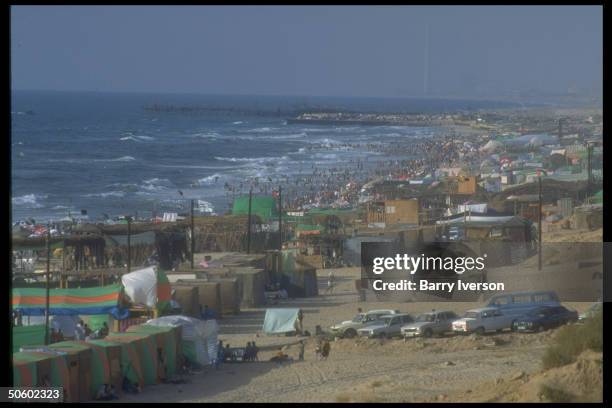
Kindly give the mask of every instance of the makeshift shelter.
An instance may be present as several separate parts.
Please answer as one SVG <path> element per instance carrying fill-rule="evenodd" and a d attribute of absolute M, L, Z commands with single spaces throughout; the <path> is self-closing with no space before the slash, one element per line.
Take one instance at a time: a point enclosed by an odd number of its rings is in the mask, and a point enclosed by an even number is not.
<path fill-rule="evenodd" d="M 150 385 L 157 384 L 159 380 L 158 375 L 158 360 L 156 340 L 153 336 L 147 334 L 135 333 L 118 333 L 114 332 L 105 338 L 105 340 L 120 343 L 131 343 L 136 351 L 143 376 L 142 377 L 144 385 Z"/>
<path fill-rule="evenodd" d="M 145 326 L 160 327 L 181 327 L 180 333 L 181 337 L 180 348 L 183 357 L 190 363 L 196 363 L 200 365 L 209 365 L 217 357 L 218 331 L 218 326 L 216 320 L 202 320 L 180 315 L 173 316 L 165 316 L 155 319 L 149 320 Z"/>
<path fill-rule="evenodd" d="M 220 310 L 223 315 L 229 315 L 238 314 L 240 311 L 240 298 L 239 287 L 237 278 L 219 278 L 213 280 L 219 283 L 220 287 L 221 302 L 221 306 Z"/>
<path fill-rule="evenodd" d="M 49 348 L 58 349 L 67 352 L 73 352 L 78 353 L 81 367 L 83 371 L 86 366 L 84 359 L 89 361 L 90 370 L 84 374 L 87 378 L 81 377 L 81 383 L 85 378 L 85 383 L 89 382 L 89 391 L 88 398 L 94 398 L 102 385 L 111 383 L 111 368 L 106 351 L 101 347 L 94 344 L 83 341 L 65 341 L 52 344 Z M 85 393 L 84 388 L 81 392 Z"/>
<path fill-rule="evenodd" d="M 298 317 L 301 309 L 293 308 L 283 308 L 281 309 L 266 309 L 265 319 L 263 325 L 263 332 L 266 334 L 283 334 L 297 331 Z"/>
<path fill-rule="evenodd" d="M 103 266 L 105 262 L 105 240 L 100 234 L 73 234 L 62 237 L 52 237 L 50 243 L 51 250 L 55 252 L 58 249 L 62 249 L 61 254 L 64 271 L 73 269 L 80 270 L 90 268 Z M 46 253 L 46 237 L 42 236 L 41 237 L 25 238 L 18 236 L 14 236 L 12 242 L 12 247 L 14 251 L 27 250 L 31 250 Z"/>
<path fill-rule="evenodd" d="M 276 219 L 278 216 L 278 204 L 276 198 L 269 196 L 252 196 L 251 203 L 251 214 L 260 217 L 262 220 L 267 221 L 271 219 Z M 243 196 L 235 199 L 233 203 L 232 212 L 233 215 L 248 215 L 249 203 L 249 196 Z"/>
<path fill-rule="evenodd" d="M 53 350 L 64 352 L 68 355 L 75 356 L 76 360 L 68 364 L 71 377 L 77 372 L 78 384 L 78 401 L 81 402 L 87 401 L 96 395 L 92 387 L 92 383 L 97 383 L 104 376 L 103 369 L 99 360 L 93 356 L 93 351 L 91 348 L 72 341 L 65 341 L 52 344 L 47 347 Z"/>
<path fill-rule="evenodd" d="M 158 313 L 163 313 L 170 308 L 171 293 L 170 284 L 165 273 L 152 266 L 123 275 L 121 278 L 124 289 L 126 295 L 134 305 L 142 305 L 152 309 L 156 309 Z"/>
<path fill-rule="evenodd" d="M 318 286 L 316 269 L 310 265 L 303 263 L 298 260 L 298 250 L 290 249 L 281 251 L 281 267 L 279 271 L 277 261 L 273 263 L 274 267 L 274 274 L 281 287 L 286 289 L 290 297 L 306 297 L 318 295 Z M 278 257 L 278 253 L 274 253 L 273 257 Z"/>
<path fill-rule="evenodd" d="M 60 354 L 49 352 L 17 352 L 12 354 L 13 380 L 13 386 L 18 387 L 41 387 L 45 386 L 58 387 L 65 387 L 67 392 L 66 401 L 75 401 L 74 396 L 71 395 L 70 378 L 67 360 Z"/>
<path fill-rule="evenodd" d="M 181 283 L 175 283 L 171 285 L 173 296 L 180 306 L 183 314 L 193 317 L 200 317 L 200 305 L 199 300 L 198 287 L 190 285 L 185 285 Z"/>
<path fill-rule="evenodd" d="M 49 315 L 78 315 L 101 314 L 112 314 L 115 318 L 120 320 L 127 317 L 127 311 L 119 307 L 122 290 L 122 285 L 117 284 L 100 287 L 71 289 L 51 289 L 49 296 Z M 12 309 L 21 313 L 25 316 L 30 315 L 45 315 L 46 290 L 42 288 L 13 288 L 12 293 Z"/>
<path fill-rule="evenodd" d="M 250 267 L 246 267 L 242 268 L 231 268 L 238 280 L 239 291 L 241 302 L 241 306 L 248 307 L 256 307 L 265 304 L 265 291 L 266 277 L 263 269 L 257 269 Z"/>
<path fill-rule="evenodd" d="M 160 372 L 159 376 L 166 379 L 174 376 L 179 371 L 181 364 L 181 330 L 180 326 L 176 327 L 163 327 L 145 324 L 132 326 L 127 329 L 127 333 L 134 333 L 152 335 L 156 340 L 158 355 L 163 358 L 163 365 L 159 365 Z"/>
<path fill-rule="evenodd" d="M 116 357 L 114 355 L 116 352 L 109 350 L 118 348 L 120 349 L 120 365 L 121 383 L 125 376 L 132 384 L 137 384 L 142 388 L 144 385 L 144 376 L 139 353 L 134 343 L 130 342 L 129 339 L 124 339 L 112 341 L 107 337 L 103 340 L 90 340 L 87 342 L 106 348 L 111 367 L 111 381 L 115 381 L 114 377 L 115 373 L 113 362 Z"/>
<path fill-rule="evenodd" d="M 176 283 L 178 285 L 193 286 L 198 288 L 198 301 L 200 306 L 208 305 L 209 309 L 220 318 L 222 315 L 221 299 L 220 284 L 219 282 L 213 282 L 203 279 L 179 279 Z"/>
<path fill-rule="evenodd" d="M 102 367 L 106 382 L 113 385 L 117 393 L 121 393 L 123 380 L 122 365 L 122 344 L 110 342 L 103 340 L 90 340 L 86 342 L 80 342 L 78 343 L 90 345 L 95 351 L 95 356 L 94 361 L 97 360 L 101 363 L 106 360 Z"/>
<path fill-rule="evenodd" d="M 183 225 L 171 224 L 154 225 L 142 223 L 135 223 L 131 225 L 130 244 L 131 264 L 143 264 L 153 253 L 157 254 L 160 267 L 165 270 L 171 269 L 176 261 L 181 261 L 186 257 L 187 239 Z M 108 249 L 114 264 L 124 264 L 127 258 L 127 225 L 103 226 Z"/>

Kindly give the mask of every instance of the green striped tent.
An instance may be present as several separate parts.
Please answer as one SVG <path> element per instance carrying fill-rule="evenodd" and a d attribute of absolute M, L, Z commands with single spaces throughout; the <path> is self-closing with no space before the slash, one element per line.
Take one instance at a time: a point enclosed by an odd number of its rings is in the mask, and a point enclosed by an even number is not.
<path fill-rule="evenodd" d="M 50 374 L 48 378 L 52 387 L 61 387 L 68 388 L 69 376 L 69 371 L 65 358 L 61 355 L 39 352 L 17 352 L 12 355 L 13 367 L 13 385 L 16 386 L 28 387 L 44 386 L 42 374 L 38 369 L 40 362 L 47 360 L 50 362 Z"/>
<path fill-rule="evenodd" d="M 142 388 L 144 385 L 144 377 L 141 364 L 140 363 L 140 357 L 135 345 L 128 341 L 111 341 L 106 339 L 104 340 L 91 340 L 87 342 L 103 348 L 114 347 L 119 346 L 121 349 L 121 371 L 122 377 L 126 377 L 132 384 L 137 384 Z"/>
<path fill-rule="evenodd" d="M 145 335 L 150 335 L 156 337 L 157 347 L 161 346 L 165 361 L 166 377 L 172 377 L 177 373 L 180 354 L 180 339 L 176 334 L 180 329 L 176 327 L 155 326 L 143 324 L 131 326 L 127 329 L 127 333 L 133 333 Z"/>
<path fill-rule="evenodd" d="M 142 371 L 144 385 L 150 385 L 157 384 L 158 380 L 157 372 L 158 368 L 157 347 L 156 340 L 152 335 L 139 333 L 122 333 L 114 332 L 105 338 L 107 341 L 128 343 L 132 344 L 136 351 Z"/>

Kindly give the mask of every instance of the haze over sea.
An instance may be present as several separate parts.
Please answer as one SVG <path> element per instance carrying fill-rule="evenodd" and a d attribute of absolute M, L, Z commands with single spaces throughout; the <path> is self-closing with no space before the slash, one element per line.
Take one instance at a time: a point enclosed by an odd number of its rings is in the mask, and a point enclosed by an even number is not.
<path fill-rule="evenodd" d="M 187 212 L 190 199 L 198 199 L 198 212 L 223 214 L 228 210 L 232 195 L 226 188 L 226 183 L 246 194 L 250 185 L 249 178 L 260 177 L 259 181 L 286 182 L 294 175 L 312 173 L 313 164 L 318 169 L 334 167 L 358 158 L 367 159 L 369 165 L 374 166 L 376 161 L 394 159 L 346 143 L 392 143 L 400 139 L 428 137 L 439 129 L 390 126 L 323 126 L 286 123 L 286 119 L 302 111 L 337 109 L 356 111 L 435 112 L 513 106 L 509 103 L 431 99 L 321 98 L 310 97 L 174 95 L 33 91 L 14 91 L 12 95 L 11 120 L 12 221 L 33 217 L 38 222 L 57 219 L 86 210 L 90 219 L 99 219 L 104 214 L 114 216 L 138 212 L 139 216 L 151 216 L 152 212 Z M 202 109 L 189 112 L 163 112 L 143 109 L 152 104 L 181 107 L 197 107 Z"/>

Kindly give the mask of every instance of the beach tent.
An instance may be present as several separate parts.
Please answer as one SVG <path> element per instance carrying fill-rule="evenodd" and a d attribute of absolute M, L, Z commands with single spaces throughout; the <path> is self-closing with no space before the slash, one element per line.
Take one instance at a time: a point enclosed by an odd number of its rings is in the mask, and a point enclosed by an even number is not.
<path fill-rule="evenodd" d="M 265 319 L 263 325 L 263 332 L 266 334 L 281 334 L 296 331 L 296 326 L 300 309 L 296 308 L 280 308 L 278 309 L 266 309 Z"/>
<path fill-rule="evenodd" d="M 201 365 L 205 365 L 209 364 L 215 359 L 217 354 L 218 332 L 218 325 L 216 320 L 203 320 L 181 315 L 175 315 L 171 316 L 165 316 L 147 321 L 145 326 L 172 327 L 181 326 L 181 349 L 183 356 L 187 361 Z"/>
<path fill-rule="evenodd" d="M 100 287 L 61 289 L 51 289 L 49 301 L 50 315 L 71 315 L 112 314 L 116 319 L 121 320 L 127 317 L 129 311 L 119 308 L 122 286 L 118 284 Z M 12 309 L 26 316 L 31 315 L 40 316 L 45 314 L 46 292 L 45 288 L 13 288 L 12 293 Z"/>
<path fill-rule="evenodd" d="M 65 341 L 63 342 L 53 343 L 50 348 L 68 352 L 73 352 L 80 355 L 81 360 L 85 355 L 89 362 L 89 369 L 83 368 L 85 376 L 89 376 L 88 382 L 89 386 L 89 392 L 87 395 L 93 399 L 102 385 L 111 383 L 110 368 L 108 357 L 105 351 L 102 347 L 83 341 Z"/>
<path fill-rule="evenodd" d="M 99 362 L 94 363 L 93 351 L 90 347 L 84 346 L 72 341 L 66 341 L 51 344 L 46 348 L 56 351 L 65 353 L 68 365 L 70 378 L 70 384 L 72 389 L 71 394 L 71 401 L 75 401 L 84 402 L 90 400 L 96 393 L 92 388 L 92 379 L 97 378 L 100 374 L 99 367 L 97 364 L 95 370 L 92 365 Z"/>
<path fill-rule="evenodd" d="M 127 330 L 128 333 L 134 333 L 151 335 L 155 338 L 158 350 L 161 349 L 164 362 L 165 369 L 163 377 L 166 378 L 172 377 L 179 371 L 180 351 L 180 329 L 172 326 L 168 327 L 149 325 L 138 325 L 130 326 Z"/>
<path fill-rule="evenodd" d="M 150 385 L 157 384 L 158 380 L 158 362 L 156 342 L 155 338 L 149 334 L 135 333 L 120 333 L 114 332 L 105 338 L 105 340 L 120 343 L 128 343 L 132 344 L 136 352 L 138 364 L 140 365 L 143 379 L 143 385 Z"/>
<path fill-rule="evenodd" d="M 91 346 L 95 351 L 97 353 L 100 360 L 106 359 L 108 368 L 108 370 L 105 374 L 110 384 L 114 385 L 116 393 L 121 393 L 123 385 L 122 358 L 121 359 L 122 349 L 121 344 L 103 340 L 89 340 L 83 343 Z"/>
<path fill-rule="evenodd" d="M 135 345 L 128 341 L 111 341 L 107 339 L 102 340 L 89 340 L 87 342 L 107 349 L 107 354 L 109 354 L 108 349 L 119 347 L 120 349 L 120 359 L 121 381 L 125 376 L 132 384 L 137 384 L 142 388 L 144 385 L 144 376 L 140 362 L 140 357 Z M 112 357 L 111 360 L 111 382 L 113 379 L 113 371 Z"/>
<path fill-rule="evenodd" d="M 165 273 L 152 266 L 126 274 L 122 276 L 122 282 L 126 296 L 130 299 L 133 304 L 146 306 L 150 308 L 157 307 L 160 313 L 170 308 L 171 293 L 169 281 Z"/>
<path fill-rule="evenodd" d="M 16 352 L 12 354 L 13 378 L 13 386 L 29 387 L 44 386 L 46 381 L 51 387 L 68 387 L 69 376 L 67 363 L 62 354 L 53 352 L 49 349 L 48 352 L 35 352 L 31 351 L 23 352 Z"/>

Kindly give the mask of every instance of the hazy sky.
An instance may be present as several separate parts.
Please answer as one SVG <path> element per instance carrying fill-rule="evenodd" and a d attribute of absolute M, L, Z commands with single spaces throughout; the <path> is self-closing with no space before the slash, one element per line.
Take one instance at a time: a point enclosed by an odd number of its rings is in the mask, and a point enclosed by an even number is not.
<path fill-rule="evenodd" d="M 89 90 L 106 91 L 181 92 L 220 94 L 264 94 L 362 96 L 419 96 L 425 94 L 470 96 L 533 89 L 546 92 L 567 92 L 568 88 L 601 92 L 602 76 L 602 6 L 419 7 L 413 6 L 350 7 L 160 6 L 12 6 L 11 27 L 12 86 L 16 89 Z"/>

